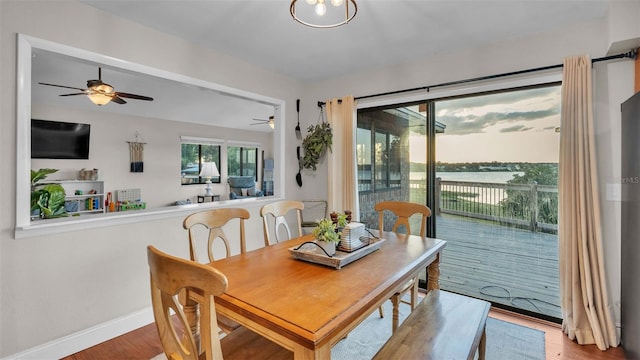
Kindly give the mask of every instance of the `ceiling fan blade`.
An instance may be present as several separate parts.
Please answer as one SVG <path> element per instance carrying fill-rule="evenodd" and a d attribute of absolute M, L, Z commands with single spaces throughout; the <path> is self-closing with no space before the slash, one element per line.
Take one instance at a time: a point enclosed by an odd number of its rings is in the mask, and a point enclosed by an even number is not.
<path fill-rule="evenodd" d="M 120 97 L 129 98 L 139 100 L 153 101 L 153 98 L 146 96 L 132 94 L 120 92 L 116 92 L 116 95 Z"/>
<path fill-rule="evenodd" d="M 60 96 L 68 96 L 83 95 L 88 95 L 84 92 L 80 92 L 82 93 L 75 93 L 63 94 L 58 95 Z"/>
<path fill-rule="evenodd" d="M 258 123 L 252 123 L 248 125 L 262 125 L 267 123 L 265 122 L 260 122 Z"/>
<path fill-rule="evenodd" d="M 120 104 L 126 104 L 127 102 L 118 96 L 114 95 L 112 98 L 111 102 L 114 102 Z"/>
<path fill-rule="evenodd" d="M 46 83 L 39 82 L 39 84 L 44 85 L 58 87 L 71 89 L 83 91 L 86 91 L 86 89 L 74 87 L 61 85 Z"/>

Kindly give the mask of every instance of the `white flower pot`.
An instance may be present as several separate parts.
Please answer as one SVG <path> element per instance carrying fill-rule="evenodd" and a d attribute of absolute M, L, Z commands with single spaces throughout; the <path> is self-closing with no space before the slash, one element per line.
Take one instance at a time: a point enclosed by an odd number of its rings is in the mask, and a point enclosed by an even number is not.
<path fill-rule="evenodd" d="M 330 256 L 334 255 L 336 251 L 336 242 L 330 242 L 318 240 L 316 242 L 319 246 L 323 248 L 326 253 Z"/>

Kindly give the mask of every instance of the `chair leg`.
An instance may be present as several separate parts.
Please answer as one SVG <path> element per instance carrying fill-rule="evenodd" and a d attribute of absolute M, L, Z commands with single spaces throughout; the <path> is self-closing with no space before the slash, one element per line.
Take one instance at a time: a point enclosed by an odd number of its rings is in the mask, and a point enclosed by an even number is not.
<path fill-rule="evenodd" d="M 399 325 L 399 310 L 400 296 L 401 295 L 397 294 L 392 296 L 391 300 L 392 300 L 393 307 L 392 326 L 392 333 L 396 333 L 395 332 Z"/>
<path fill-rule="evenodd" d="M 379 314 L 380 318 L 384 318 L 384 311 L 383 306 L 381 306 L 377 309 L 379 310 Z"/>
<path fill-rule="evenodd" d="M 486 330 L 483 330 L 479 344 L 478 353 L 478 360 L 485 360 L 486 346 Z"/>

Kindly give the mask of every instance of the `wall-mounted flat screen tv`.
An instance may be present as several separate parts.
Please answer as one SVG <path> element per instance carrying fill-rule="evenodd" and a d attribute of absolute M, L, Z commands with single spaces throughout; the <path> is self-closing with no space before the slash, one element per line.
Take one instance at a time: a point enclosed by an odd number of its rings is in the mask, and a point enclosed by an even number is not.
<path fill-rule="evenodd" d="M 90 130 L 90 124 L 74 123 L 31 119 L 31 159 L 89 159 Z"/>

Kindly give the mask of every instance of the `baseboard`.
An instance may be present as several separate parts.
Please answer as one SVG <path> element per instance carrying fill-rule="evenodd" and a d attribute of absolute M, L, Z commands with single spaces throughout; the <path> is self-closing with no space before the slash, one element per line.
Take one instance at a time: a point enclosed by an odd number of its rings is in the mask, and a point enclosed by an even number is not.
<path fill-rule="evenodd" d="M 39 360 L 48 359 L 59 359 L 70 355 L 118 336 L 154 322 L 153 312 L 151 307 L 127 315 L 60 338 L 3 358 L 2 360 L 27 359 Z"/>

